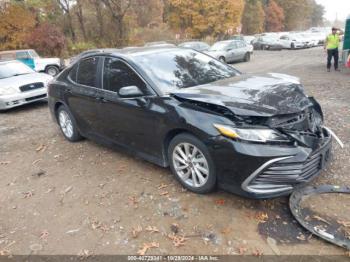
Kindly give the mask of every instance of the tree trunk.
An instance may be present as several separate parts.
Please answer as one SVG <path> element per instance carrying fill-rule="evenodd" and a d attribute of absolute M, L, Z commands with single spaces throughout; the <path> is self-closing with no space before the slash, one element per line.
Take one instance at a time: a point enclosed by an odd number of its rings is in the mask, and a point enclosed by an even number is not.
<path fill-rule="evenodd" d="M 87 37 L 84 21 L 83 11 L 82 4 L 81 0 L 78 0 L 77 3 L 77 9 L 76 13 L 80 27 L 83 37 L 83 38 L 85 42 L 87 41 Z"/>

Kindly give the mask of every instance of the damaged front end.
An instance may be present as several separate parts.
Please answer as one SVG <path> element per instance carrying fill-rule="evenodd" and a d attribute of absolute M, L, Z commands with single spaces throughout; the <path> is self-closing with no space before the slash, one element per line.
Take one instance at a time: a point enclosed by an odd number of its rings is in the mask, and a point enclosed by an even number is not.
<path fill-rule="evenodd" d="M 329 162 L 331 158 L 332 137 L 330 132 L 323 125 L 323 114 L 319 105 L 315 99 L 309 98 L 313 105 L 296 114 L 275 116 L 265 119 L 260 119 L 261 123 L 263 122 L 269 127 L 278 131 L 288 137 L 295 147 L 300 148 L 300 154 L 287 155 L 271 159 L 265 163 L 249 176 L 242 184 L 242 189 L 248 192 L 258 194 L 272 194 L 292 191 L 298 184 L 309 182 L 323 170 Z"/>
<path fill-rule="evenodd" d="M 240 146 L 246 147 L 248 151 L 252 149 L 251 154 L 257 156 L 255 150 L 262 152 L 257 163 L 261 160 L 266 159 L 263 164 L 258 166 L 255 170 L 246 176 L 241 183 L 241 190 L 249 195 L 256 197 L 262 198 L 289 194 L 299 184 L 308 182 L 318 175 L 325 167 L 329 162 L 331 158 L 332 137 L 328 129 L 323 126 L 323 114 L 320 106 L 314 98 L 310 97 L 308 106 L 296 113 L 280 114 L 269 116 L 260 116 L 256 115 L 252 116 L 235 114 L 234 109 L 223 105 L 204 102 L 177 97 L 177 99 L 183 102 L 224 117 L 231 120 L 233 124 L 232 130 L 236 132 L 237 136 L 225 132 L 225 130 L 220 130 L 220 125 L 214 125 L 220 132 L 224 136 L 231 139 L 235 143 L 240 143 Z M 270 130 L 275 133 L 274 137 L 270 140 L 267 138 L 260 141 L 241 137 L 237 130 Z M 273 154 L 269 155 L 271 147 L 274 149 Z M 265 154 L 264 148 L 268 149 Z M 249 153 L 245 152 L 249 158 Z"/>

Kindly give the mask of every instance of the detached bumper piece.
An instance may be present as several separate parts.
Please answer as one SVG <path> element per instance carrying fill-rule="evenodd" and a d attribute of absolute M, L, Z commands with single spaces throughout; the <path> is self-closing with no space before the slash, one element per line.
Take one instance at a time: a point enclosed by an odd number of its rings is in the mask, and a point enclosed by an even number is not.
<path fill-rule="evenodd" d="M 308 208 L 303 208 L 302 202 L 306 199 L 318 194 L 328 194 L 332 193 L 345 194 L 350 194 L 350 187 L 329 185 L 322 185 L 317 187 L 309 187 L 299 188 L 293 192 L 290 198 L 289 203 L 290 209 L 292 213 L 295 218 L 304 228 L 308 230 L 313 234 L 327 241 L 344 248 L 350 250 L 350 240 L 348 234 L 344 225 L 339 222 L 339 219 L 335 213 L 331 218 L 330 216 L 331 214 L 326 217 L 328 218 L 323 220 L 315 218 L 321 215 Z M 327 223 L 323 222 L 326 221 Z"/>
<path fill-rule="evenodd" d="M 318 175 L 325 167 L 329 162 L 331 158 L 331 137 L 328 137 L 321 148 L 312 153 L 304 162 L 294 162 L 293 160 L 294 156 L 290 156 L 273 159 L 267 162 L 257 170 L 243 182 L 242 189 L 248 192 L 258 194 L 268 194 L 290 192 L 299 184 L 308 182 Z"/>

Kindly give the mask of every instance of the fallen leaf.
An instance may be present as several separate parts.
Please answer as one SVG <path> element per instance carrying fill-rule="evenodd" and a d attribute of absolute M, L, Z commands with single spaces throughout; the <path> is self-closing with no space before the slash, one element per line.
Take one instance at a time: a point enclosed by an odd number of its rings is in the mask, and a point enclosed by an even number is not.
<path fill-rule="evenodd" d="M 232 232 L 232 228 L 228 227 L 224 228 L 221 230 L 222 235 L 223 234 L 226 235 Z"/>
<path fill-rule="evenodd" d="M 261 257 L 263 254 L 263 252 L 257 249 L 254 251 L 253 251 L 252 255 L 254 256 Z"/>
<path fill-rule="evenodd" d="M 95 230 L 100 228 L 102 224 L 100 223 L 102 222 L 97 221 L 93 221 L 91 225 L 92 229 L 94 229 Z"/>
<path fill-rule="evenodd" d="M 132 234 L 133 238 L 137 238 L 138 236 L 142 231 L 143 230 L 141 226 L 139 224 L 137 227 L 133 227 L 132 230 Z"/>
<path fill-rule="evenodd" d="M 337 224 L 338 223 L 343 226 L 346 227 L 350 227 L 350 221 L 347 221 L 337 220 Z"/>
<path fill-rule="evenodd" d="M 259 223 L 265 223 L 268 219 L 268 214 L 264 212 L 258 212 L 257 214 L 256 212 L 255 219 L 258 220 Z"/>
<path fill-rule="evenodd" d="M 311 217 L 317 220 L 325 223 L 329 225 L 331 224 L 326 220 L 320 217 L 321 216 L 314 215 Z"/>
<path fill-rule="evenodd" d="M 148 249 L 155 248 L 159 248 L 159 243 L 153 242 L 149 243 L 144 243 L 142 248 L 139 249 L 137 253 L 137 254 L 142 256 L 145 255 L 148 250 Z"/>
<path fill-rule="evenodd" d="M 40 145 L 40 146 L 36 148 L 36 151 L 39 152 L 44 152 L 46 150 L 47 146 L 43 144 Z"/>
<path fill-rule="evenodd" d="M 23 194 L 25 199 L 28 198 L 32 197 L 32 196 L 35 194 L 31 191 L 27 192 L 24 192 Z"/>
<path fill-rule="evenodd" d="M 41 161 L 42 161 L 42 159 L 39 159 L 35 160 L 33 163 L 32 161 L 32 165 L 35 165 Z"/>
<path fill-rule="evenodd" d="M 45 230 L 43 231 L 42 231 L 39 238 L 41 239 L 45 239 L 49 236 L 49 232 Z"/>
<path fill-rule="evenodd" d="M 153 226 L 148 226 L 144 229 L 147 231 L 151 233 L 159 233 L 159 231 L 157 227 Z"/>
<path fill-rule="evenodd" d="M 81 250 L 78 254 L 78 255 L 80 258 L 81 259 L 86 259 L 92 256 L 93 254 L 94 253 L 86 249 Z"/>
<path fill-rule="evenodd" d="M 242 246 L 241 245 L 238 249 L 239 256 L 240 255 L 246 254 L 244 253 L 247 252 L 247 248 Z"/>
<path fill-rule="evenodd" d="M 163 183 L 162 184 L 158 186 L 159 191 L 161 189 L 167 188 L 165 187 L 169 186 Z"/>
<path fill-rule="evenodd" d="M 215 200 L 215 204 L 217 205 L 221 205 L 221 206 L 225 204 L 225 200 L 223 199 L 217 199 L 219 200 Z"/>
<path fill-rule="evenodd" d="M 166 191 L 159 193 L 160 196 L 164 196 L 169 194 L 169 192 L 167 191 Z"/>
<path fill-rule="evenodd" d="M 72 190 L 73 188 L 73 186 L 69 186 L 69 187 L 65 189 L 64 194 L 66 194 Z"/>
<path fill-rule="evenodd" d="M 176 235 L 173 233 L 174 234 L 169 234 L 167 235 L 169 239 L 171 239 L 174 246 L 177 247 L 183 246 L 188 239 L 188 238 L 183 237 L 185 236 L 180 236 Z"/>

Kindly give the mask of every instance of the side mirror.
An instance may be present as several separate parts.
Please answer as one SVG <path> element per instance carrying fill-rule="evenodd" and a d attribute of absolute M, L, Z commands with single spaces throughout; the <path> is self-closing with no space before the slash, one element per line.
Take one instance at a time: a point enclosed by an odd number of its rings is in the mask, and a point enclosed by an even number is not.
<path fill-rule="evenodd" d="M 232 48 L 228 48 L 227 51 L 232 51 L 233 49 Z"/>
<path fill-rule="evenodd" d="M 122 87 L 119 91 L 120 98 L 121 97 L 138 97 L 143 95 L 142 91 L 136 86 L 125 86 L 127 87 Z"/>

